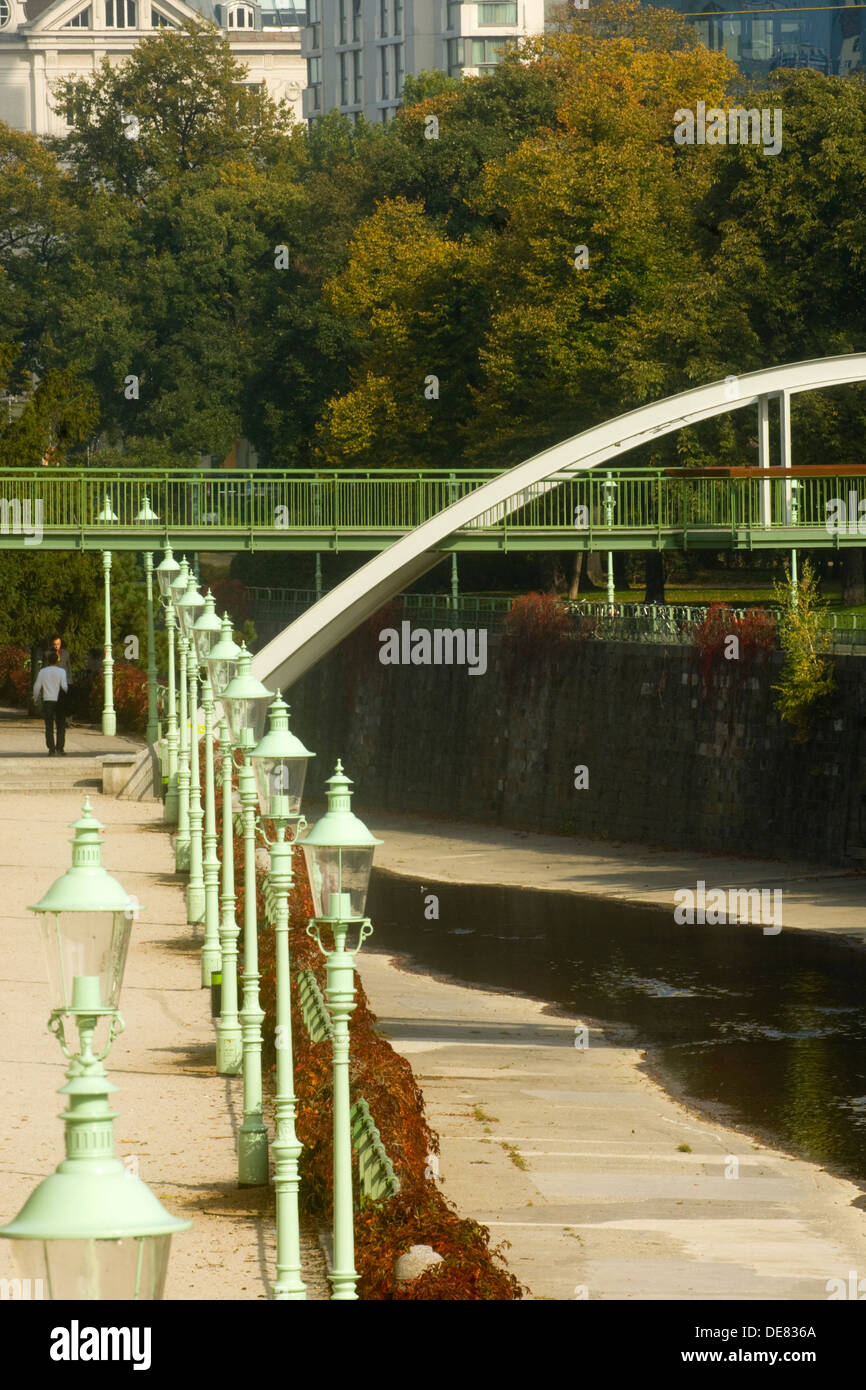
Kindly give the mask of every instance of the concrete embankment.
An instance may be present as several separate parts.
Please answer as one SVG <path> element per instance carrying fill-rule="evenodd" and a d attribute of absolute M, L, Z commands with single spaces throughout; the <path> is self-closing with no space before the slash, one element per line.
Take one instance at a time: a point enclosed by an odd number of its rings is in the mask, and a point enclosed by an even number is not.
<path fill-rule="evenodd" d="M 375 935 L 357 962 L 370 1002 L 394 1047 L 410 1059 L 442 1143 L 440 1170 L 443 1189 L 463 1213 L 489 1225 L 493 1239 L 509 1240 L 508 1264 L 539 1299 L 827 1299 L 827 1280 L 846 1280 L 852 1268 L 866 1274 L 866 1224 L 859 1187 L 690 1110 L 667 1094 L 642 1068 L 643 1052 L 592 1026 L 587 1048 L 575 1048 L 575 1028 L 585 1021 L 529 998 L 466 987 L 409 970 L 399 960 L 371 952 Z M 862 941 L 862 878 L 814 866 L 670 853 L 428 820 L 370 814 L 367 823 L 386 842 L 377 852 L 378 866 L 413 878 L 452 882 L 501 884 L 580 893 L 672 908 L 674 890 L 702 879 L 716 887 L 783 887 L 785 927 L 818 928 Z"/>

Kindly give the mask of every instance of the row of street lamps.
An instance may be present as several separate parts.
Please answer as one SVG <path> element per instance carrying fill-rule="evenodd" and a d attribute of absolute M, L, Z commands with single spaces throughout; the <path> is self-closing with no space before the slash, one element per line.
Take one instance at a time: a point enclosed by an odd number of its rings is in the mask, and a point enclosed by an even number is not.
<path fill-rule="evenodd" d="M 333 1021 L 334 1222 L 332 1299 L 356 1300 L 349 1081 L 349 1019 L 354 1006 L 354 957 L 373 928 L 364 911 L 376 839 L 351 810 L 351 783 L 339 762 L 328 783 L 328 812 L 310 829 L 300 811 L 309 751 L 289 729 L 288 705 L 252 675 L 250 652 L 234 642 L 230 617 L 217 618 L 213 595 L 202 596 L 186 559 L 177 564 L 169 546 L 156 572 L 168 633 L 167 784 L 164 819 L 176 825 L 175 864 L 188 873 L 187 922 L 204 922 L 201 987 L 222 981 L 216 1048 L 217 1073 L 243 1076 L 243 1121 L 238 1134 L 238 1184 L 245 1187 L 268 1183 L 268 1136 L 262 1113 L 262 1023 L 256 906 L 256 833 L 268 847 L 276 971 L 276 1074 L 274 1160 L 277 1230 L 275 1300 L 303 1300 L 298 1199 L 300 1143 L 297 1137 L 292 1050 L 289 897 L 293 883 L 293 846 L 300 838 L 316 913 L 306 928 L 328 961 L 326 999 Z M 140 907 L 101 866 L 100 826 L 87 802 L 74 830 L 72 865 L 32 910 L 41 916 L 52 987 L 50 1026 L 67 1058 L 66 1158 L 0 1234 L 12 1239 L 22 1276 L 44 1278 L 49 1298 L 160 1298 L 164 1284 L 171 1235 L 192 1224 L 170 1216 L 138 1178 L 131 1178 L 113 1155 L 112 1113 L 103 1062 L 122 1024 L 118 1001 L 131 929 Z M 238 1010 L 233 830 L 232 766 L 236 766 L 244 848 L 243 1000 Z M 217 849 L 214 745 L 216 702 L 221 702 L 222 874 Z M 199 765 L 198 684 L 204 713 L 204 810 Z M 111 657 L 109 594 L 110 556 L 106 551 L 106 662 Z M 94 1053 L 94 1036 L 103 1018 L 109 1021 L 104 1049 Z M 71 1019 L 78 1029 L 77 1049 L 67 1043 L 63 1021 Z M 110 669 L 106 664 L 106 707 L 110 706 Z M 353 950 L 345 945 L 351 931 L 358 932 Z M 152 651 L 152 602 L 148 636 Z"/>

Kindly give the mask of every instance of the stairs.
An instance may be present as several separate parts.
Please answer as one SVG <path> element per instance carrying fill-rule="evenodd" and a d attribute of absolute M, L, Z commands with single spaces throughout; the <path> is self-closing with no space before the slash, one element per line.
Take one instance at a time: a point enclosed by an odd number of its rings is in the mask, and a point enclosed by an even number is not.
<path fill-rule="evenodd" d="M 75 723 L 67 729 L 65 756 L 48 756 L 45 747 L 42 721 L 28 716 L 21 710 L 0 709 L 0 792 L 37 795 L 99 792 L 102 786 L 102 765 L 99 758 L 106 753 L 142 753 L 143 740 L 124 737 L 106 738 L 97 727 Z"/>

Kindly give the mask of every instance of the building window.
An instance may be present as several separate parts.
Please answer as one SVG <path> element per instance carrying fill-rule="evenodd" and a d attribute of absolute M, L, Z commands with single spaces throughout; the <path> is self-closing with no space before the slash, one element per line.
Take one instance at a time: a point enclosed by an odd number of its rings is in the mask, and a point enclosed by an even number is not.
<path fill-rule="evenodd" d="M 352 0 L 352 42 L 356 43 L 361 41 L 361 8 L 362 0 Z"/>
<path fill-rule="evenodd" d="M 346 107 L 349 103 L 349 54 L 345 53 L 339 53 L 339 69 L 340 93 L 339 104 Z"/>
<path fill-rule="evenodd" d="M 106 0 L 106 27 L 113 28 L 136 28 L 136 7 L 135 0 Z"/>
<path fill-rule="evenodd" d="M 461 39 L 449 39 L 447 42 L 447 70 L 449 76 L 460 76 L 463 66 L 463 45 L 464 41 Z"/>
<path fill-rule="evenodd" d="M 471 39 L 472 49 L 471 66 L 476 67 L 480 70 L 493 68 L 501 59 L 502 54 L 499 50 L 508 47 L 509 41 L 505 36 L 495 38 Z"/>
<path fill-rule="evenodd" d="M 228 28 L 243 29 L 251 29 L 255 27 L 255 20 L 254 11 L 249 7 L 245 5 L 234 5 L 229 8 L 228 15 Z"/>
<path fill-rule="evenodd" d="M 165 15 L 161 14 L 157 9 L 153 8 L 151 12 L 151 20 L 153 28 L 162 27 L 174 27 Z"/>
<path fill-rule="evenodd" d="M 402 96 L 404 76 L 404 44 L 399 44 L 394 46 L 395 65 L 394 82 L 394 95 L 398 97 Z"/>
<path fill-rule="evenodd" d="M 91 23 L 91 9 L 88 7 L 78 13 L 63 26 L 65 28 L 89 28 Z M 0 0 L 0 27 L 2 27 L 2 7 L 6 0 Z"/>
<path fill-rule="evenodd" d="M 461 28 L 461 0 L 447 0 L 446 9 L 446 31 L 453 32 L 459 33 Z"/>
<path fill-rule="evenodd" d="M 380 37 L 388 37 L 388 0 L 380 0 Z"/>
<path fill-rule="evenodd" d="M 393 32 L 395 36 L 399 36 L 403 34 L 403 0 L 394 0 L 393 9 Z"/>
<path fill-rule="evenodd" d="M 317 87 L 321 85 L 322 79 L 322 59 L 318 57 L 307 59 L 308 77 L 308 86 L 313 87 Z"/>
<path fill-rule="evenodd" d="M 380 99 L 385 100 L 391 97 L 389 78 L 389 47 L 384 46 L 379 49 L 380 57 Z"/>
<path fill-rule="evenodd" d="M 353 103 L 359 105 L 363 103 L 363 83 L 362 50 L 357 49 L 352 51 L 353 79 Z"/>
<path fill-rule="evenodd" d="M 350 0 L 340 0 L 339 13 L 339 33 L 338 42 L 341 46 L 346 43 L 348 30 L 347 21 L 347 5 Z"/>
<path fill-rule="evenodd" d="M 517 0 L 506 0 L 506 3 L 478 3 L 478 27 L 509 25 L 517 25 Z"/>
<path fill-rule="evenodd" d="M 11 8 L 9 0 L 0 0 L 0 30 L 9 24 L 11 16 Z"/>

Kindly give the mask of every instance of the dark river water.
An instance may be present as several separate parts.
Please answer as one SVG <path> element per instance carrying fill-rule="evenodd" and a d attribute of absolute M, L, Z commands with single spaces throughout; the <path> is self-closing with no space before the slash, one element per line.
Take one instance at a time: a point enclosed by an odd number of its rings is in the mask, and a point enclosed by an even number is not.
<path fill-rule="evenodd" d="M 415 882 L 376 870 L 366 906 L 375 928 L 369 946 L 401 953 L 415 966 L 468 983 L 510 990 L 564 1006 L 580 1016 L 629 1028 L 631 1044 L 647 1048 L 661 1080 L 690 1100 L 724 1105 L 725 1119 L 763 1135 L 777 1145 L 866 1182 L 866 950 L 798 930 L 765 936 L 757 926 L 676 925 L 671 912 L 582 899 L 574 895 L 510 888 Z M 430 893 L 439 897 L 439 920 L 425 920 L 425 900 Z"/>

